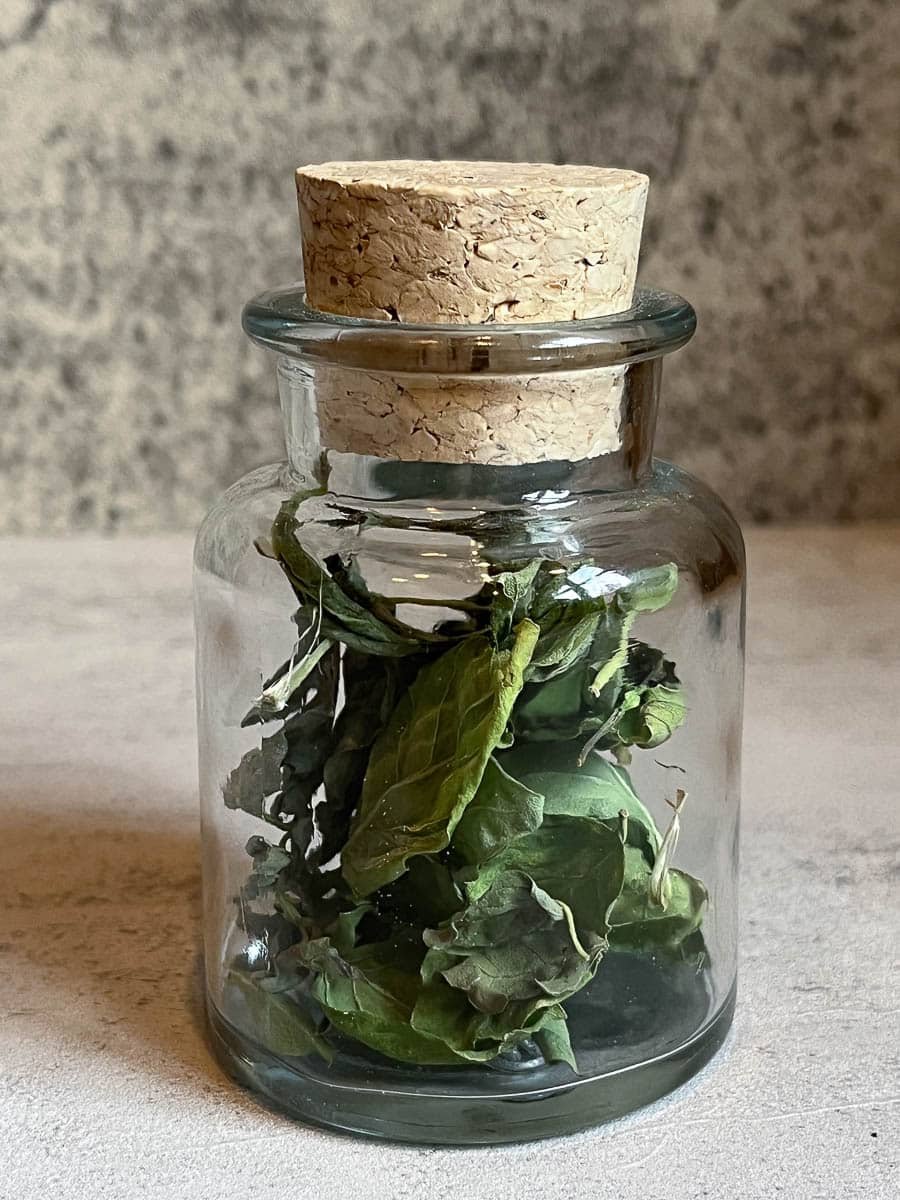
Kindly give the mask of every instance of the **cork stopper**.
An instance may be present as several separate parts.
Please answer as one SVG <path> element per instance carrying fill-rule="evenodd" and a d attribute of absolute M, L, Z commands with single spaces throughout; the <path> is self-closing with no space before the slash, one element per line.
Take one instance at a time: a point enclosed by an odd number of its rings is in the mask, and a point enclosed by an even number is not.
<path fill-rule="evenodd" d="M 637 172 L 599 167 L 523 164 L 397 161 L 324 164 L 299 168 L 296 172 L 307 300 L 315 309 L 345 316 L 419 324 L 555 322 L 610 315 L 632 306 L 648 180 Z M 405 460 L 506 465 L 565 459 L 577 460 L 617 451 L 623 442 L 624 367 L 518 376 L 398 376 L 370 371 L 332 367 L 318 370 L 316 392 L 321 442 L 328 449 Z"/>
<path fill-rule="evenodd" d="M 606 315 L 629 308 L 633 294 L 649 179 L 633 171 L 587 166 L 556 166 L 539 164 L 399 161 L 331 163 L 301 167 L 296 172 L 307 296 L 312 307 L 341 315 L 416 323 L 459 323 L 559 321 Z"/>

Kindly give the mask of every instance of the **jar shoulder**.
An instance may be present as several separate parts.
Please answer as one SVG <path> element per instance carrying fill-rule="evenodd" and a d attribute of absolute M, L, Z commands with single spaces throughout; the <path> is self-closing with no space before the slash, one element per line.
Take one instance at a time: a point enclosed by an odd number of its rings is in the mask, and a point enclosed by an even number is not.
<path fill-rule="evenodd" d="M 704 578 L 713 587 L 727 578 L 744 579 L 745 553 L 740 527 L 722 499 L 709 486 L 675 465 L 657 459 L 651 472 L 632 490 L 563 496 L 535 504 L 533 495 L 520 507 L 480 508 L 484 551 L 509 561 L 538 556 L 566 559 L 586 555 L 612 566 L 641 568 L 652 562 L 675 562 L 681 570 Z M 369 553 L 401 565 L 429 551 L 453 561 L 462 547 L 462 561 L 471 562 L 472 533 L 457 526 L 459 510 L 442 510 L 423 496 L 421 503 L 352 502 L 349 509 L 342 504 L 345 498 L 323 493 L 298 509 L 298 523 L 312 552 L 324 556 L 332 552 Z M 227 489 L 209 511 L 197 534 L 194 559 L 196 568 L 233 582 L 258 573 L 260 540 L 267 540 L 281 502 L 299 490 L 316 485 L 299 477 L 284 461 L 254 469 Z M 335 521 L 335 508 L 356 512 L 356 520 Z"/>
<path fill-rule="evenodd" d="M 566 539 L 592 558 L 626 570 L 663 562 L 674 562 L 681 572 L 698 577 L 705 590 L 713 590 L 726 580 L 743 581 L 747 561 L 741 528 L 723 500 L 707 485 L 673 464 L 658 459 L 651 470 L 634 489 L 618 492 L 596 492 L 583 496 L 573 509 L 567 522 Z"/>
<path fill-rule="evenodd" d="M 285 460 L 259 467 L 249 472 L 229 487 L 209 509 L 198 530 L 194 546 L 194 568 L 230 580 L 235 580 L 240 576 L 243 563 L 259 557 L 256 548 L 257 539 L 268 536 L 273 520 L 282 501 L 303 485 Z"/>
<path fill-rule="evenodd" d="M 650 478 L 651 488 L 656 497 L 661 512 L 671 510 L 675 521 L 688 541 L 694 539 L 701 543 L 711 535 L 726 545 L 743 573 L 746 563 L 746 549 L 741 526 L 722 497 L 703 481 L 676 465 L 663 460 L 655 460 Z"/>

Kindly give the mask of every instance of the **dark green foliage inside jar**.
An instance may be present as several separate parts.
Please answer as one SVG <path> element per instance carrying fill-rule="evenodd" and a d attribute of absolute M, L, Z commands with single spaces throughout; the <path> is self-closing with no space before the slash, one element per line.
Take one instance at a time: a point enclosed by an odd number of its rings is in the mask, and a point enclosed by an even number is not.
<path fill-rule="evenodd" d="M 588 560 L 486 561 L 481 589 L 462 600 L 440 599 L 442 617 L 425 631 L 401 620 L 397 604 L 370 590 L 350 555 L 335 554 L 320 561 L 302 546 L 301 493 L 282 506 L 265 551 L 277 559 L 298 600 L 296 649 L 253 702 L 243 723 L 265 725 L 265 735 L 232 772 L 224 789 L 225 804 L 259 817 L 261 832 L 246 844 L 251 864 L 237 906 L 249 947 L 231 963 L 229 980 L 249 1010 L 260 1041 L 275 1055 L 333 1054 L 337 1038 L 349 1038 L 400 1063 L 448 1066 L 488 1062 L 530 1045 L 548 1061 L 577 1067 L 568 1035 L 566 1004 L 602 970 L 609 951 L 685 957 L 704 954 L 700 927 L 708 897 L 702 882 L 671 866 L 683 793 L 664 836 L 634 789 L 628 769 L 632 756 L 662 745 L 685 719 L 685 702 L 674 662 L 634 635 L 640 615 L 666 607 L 678 586 L 678 570 L 668 562 L 622 576 Z"/>

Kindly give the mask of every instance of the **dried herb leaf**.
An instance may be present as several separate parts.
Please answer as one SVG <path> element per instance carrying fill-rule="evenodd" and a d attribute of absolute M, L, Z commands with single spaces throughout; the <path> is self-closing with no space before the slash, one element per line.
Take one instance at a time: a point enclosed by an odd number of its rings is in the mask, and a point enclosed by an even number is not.
<path fill-rule="evenodd" d="M 597 610 L 598 604 L 591 602 L 577 602 L 555 608 L 552 617 L 542 619 L 540 637 L 526 676 L 528 683 L 541 683 L 563 674 L 588 653 L 591 648 L 600 616 Z"/>
<path fill-rule="evenodd" d="M 533 1038 L 547 1061 L 575 1065 L 562 1002 L 587 984 L 611 941 L 624 948 L 684 951 L 695 944 L 707 897 L 702 883 L 667 867 L 659 833 L 625 771 L 590 751 L 658 746 L 684 719 L 684 702 L 672 662 L 632 636 L 636 616 L 669 603 L 679 578 L 673 564 L 623 575 L 588 562 L 561 564 L 538 558 L 496 567 L 475 597 L 440 605 L 461 612 L 429 633 L 398 620 L 395 601 L 371 592 L 353 556 L 337 552 L 320 563 L 299 544 L 297 512 L 308 492 L 283 505 L 272 531 L 272 549 L 300 601 L 298 651 L 267 683 L 244 723 L 282 720 L 282 729 L 246 755 L 225 784 L 225 802 L 277 825 L 283 836 L 278 847 L 257 836 L 246 845 L 253 862 L 238 916 L 256 958 L 270 973 L 234 970 L 245 1018 L 274 1054 L 329 1053 L 309 1009 L 318 1004 L 336 1030 L 399 1062 L 445 1065 L 486 1061 Z"/>
<path fill-rule="evenodd" d="M 481 634 L 465 639 L 424 667 L 402 699 L 372 749 L 359 807 L 342 855 L 342 872 L 356 895 L 365 896 L 397 878 L 412 855 L 435 853 L 447 847 L 452 833 L 480 783 L 487 761 L 502 735 L 513 704 L 522 687 L 523 674 L 537 638 L 538 628 L 528 620 L 519 623 L 512 649 L 498 652 Z"/>
<path fill-rule="evenodd" d="M 525 744 L 501 755 L 499 762 L 527 787 L 544 795 L 544 814 L 589 817 L 604 821 L 614 821 L 622 811 L 628 815 L 626 843 L 643 850 L 651 863 L 662 839 L 652 816 L 636 794 L 627 770 L 593 754 L 579 767 L 580 744 L 576 742 L 553 743 Z"/>
<path fill-rule="evenodd" d="M 288 660 L 264 687 L 262 693 L 255 701 L 241 722 L 242 726 L 264 723 L 286 716 L 296 694 L 325 655 L 332 647 L 333 643 L 325 639 L 315 644 L 309 651 L 297 659 Z"/>
<path fill-rule="evenodd" d="M 706 889 L 700 881 L 685 872 L 671 868 L 667 872 L 663 904 L 655 904 L 651 897 L 650 882 L 651 870 L 645 858 L 638 850 L 627 847 L 625 877 L 622 892 L 610 914 L 611 929 L 609 936 L 611 944 L 634 949 L 657 947 L 673 950 L 686 940 L 701 924 L 708 901 Z"/>
<path fill-rule="evenodd" d="M 533 596 L 534 581 L 543 564 L 542 559 L 534 559 L 521 566 L 515 566 L 493 575 L 486 591 L 490 599 L 490 624 L 496 639 L 501 642 L 510 634 L 516 624 L 529 614 Z"/>
<path fill-rule="evenodd" d="M 315 1022 L 298 1001 L 260 986 L 263 977 L 255 976 L 241 970 L 232 970 L 225 981 L 241 991 L 247 1015 L 246 1024 L 255 1039 L 272 1053 L 279 1056 L 298 1057 L 316 1053 L 329 1062 L 333 1059 L 333 1052 L 320 1034 Z"/>
<path fill-rule="evenodd" d="M 598 952 L 591 956 L 577 938 L 572 913 L 525 874 L 512 869 L 495 875 L 486 890 L 441 929 L 427 930 L 423 939 L 429 948 L 421 972 L 426 983 L 439 973 L 448 984 L 466 993 L 471 1004 L 482 1013 L 501 1014 L 511 1002 L 530 1000 L 541 1002 L 540 1007 L 573 994 L 590 979 Z"/>
<path fill-rule="evenodd" d="M 380 916 L 389 918 L 394 924 L 410 926 L 419 930 L 444 922 L 465 906 L 464 898 L 447 864 L 434 856 L 417 856 L 409 859 L 405 873 L 378 893 L 378 909 Z"/>
<path fill-rule="evenodd" d="M 359 946 L 343 954 L 325 937 L 294 948 L 290 953 L 314 974 L 311 992 L 336 1029 L 396 1060 L 421 1064 L 450 1064 L 459 1061 L 459 1056 L 441 1039 L 413 1027 L 411 1017 L 421 986 L 419 968 L 424 948 L 402 940 Z"/>
<path fill-rule="evenodd" d="M 454 850 L 467 863 L 481 863 L 485 862 L 518 838 L 537 829 L 541 823 L 544 811 L 543 797 L 536 788 L 532 788 L 509 775 L 495 756 L 488 761 L 479 787 L 453 833 L 452 844 Z"/>
<path fill-rule="evenodd" d="M 549 1009 L 539 1029 L 533 1035 L 547 1063 L 564 1062 L 577 1072 L 577 1065 L 572 1048 L 564 1010 Z"/>
<path fill-rule="evenodd" d="M 470 1004 L 465 993 L 447 983 L 439 972 L 423 984 L 409 1020 L 415 1031 L 443 1044 L 458 1059 L 471 1062 L 486 1062 L 527 1039 L 535 1038 L 546 1025 L 558 1032 L 560 1022 L 565 1022 L 565 1013 L 562 1007 L 548 998 L 531 999 L 508 1004 L 502 1012 L 490 1014 L 481 1012 Z"/>
<path fill-rule="evenodd" d="M 466 879 L 465 890 L 471 904 L 481 898 L 504 871 L 515 870 L 524 873 L 557 901 L 563 903 L 571 911 L 580 940 L 587 950 L 605 938 L 608 928 L 608 913 L 623 888 L 624 851 L 620 821 L 600 821 L 593 818 L 573 816 L 550 816 L 546 815 L 538 830 L 519 839 L 478 870 L 474 878 L 467 878 L 474 873 L 470 867 L 461 877 Z"/>
<path fill-rule="evenodd" d="M 252 900 L 271 892 L 279 881 L 290 869 L 293 856 L 281 847 L 272 845 L 259 835 L 249 839 L 246 845 L 246 851 L 252 858 L 252 866 L 250 875 L 243 889 L 244 900 Z"/>
<path fill-rule="evenodd" d="M 617 725 L 616 734 L 622 744 L 653 748 L 667 740 L 684 721 L 686 708 L 683 694 L 672 663 L 659 651 L 642 643 L 632 643 L 624 676 L 625 695 L 633 697 L 634 701 L 623 714 Z"/>
<path fill-rule="evenodd" d="M 315 808 L 315 821 L 320 840 L 311 858 L 317 863 L 326 863 L 341 851 L 348 837 L 352 815 L 359 801 L 372 745 L 409 681 L 408 659 L 370 658 L 347 649 L 341 663 L 345 702 L 332 730 L 330 753 L 323 766 L 324 798 Z"/>
<path fill-rule="evenodd" d="M 287 739 L 281 730 L 263 739 L 259 747 L 253 748 L 244 754 L 238 766 L 230 773 L 223 789 L 223 796 L 226 807 L 236 810 L 240 809 L 258 817 L 266 818 L 265 800 L 279 790 L 281 783 L 281 767 L 287 748 Z"/>
<path fill-rule="evenodd" d="M 396 628 L 348 593 L 301 545 L 297 537 L 296 511 L 299 502 L 296 497 L 284 503 L 273 525 L 272 544 L 283 570 L 301 602 L 313 606 L 319 616 L 322 635 L 364 653 L 377 656 L 399 656 L 421 652 L 428 635 L 412 630 L 403 633 L 403 626 Z"/>
<path fill-rule="evenodd" d="M 374 912 L 374 906 L 366 902 L 349 910 L 341 912 L 328 927 L 328 937 L 338 953 L 345 955 L 355 948 L 357 940 L 358 929 L 361 921 L 367 916 Z"/>

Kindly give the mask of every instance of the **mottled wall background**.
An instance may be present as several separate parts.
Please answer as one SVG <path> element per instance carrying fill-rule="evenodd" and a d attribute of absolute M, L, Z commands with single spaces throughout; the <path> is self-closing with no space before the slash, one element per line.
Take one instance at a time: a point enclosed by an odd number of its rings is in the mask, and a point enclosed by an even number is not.
<path fill-rule="evenodd" d="M 897 336 L 900 235 L 897 136 L 897 84 L 900 8 L 894 0 L 645 0 L 630 4 L 598 0 L 370 0 L 246 0 L 3 0 L 0 4 L 0 104 L 3 337 L 0 403 L 0 518 L 8 530 L 192 527 L 217 491 L 247 469 L 279 455 L 280 432 L 269 363 L 240 334 L 239 311 L 245 297 L 299 273 L 292 168 L 301 162 L 352 157 L 475 157 L 606 163 L 640 169 L 653 177 L 642 277 L 686 293 L 700 310 L 701 334 L 668 366 L 660 448 L 719 487 L 741 515 L 762 520 L 900 515 L 900 347 Z"/>

